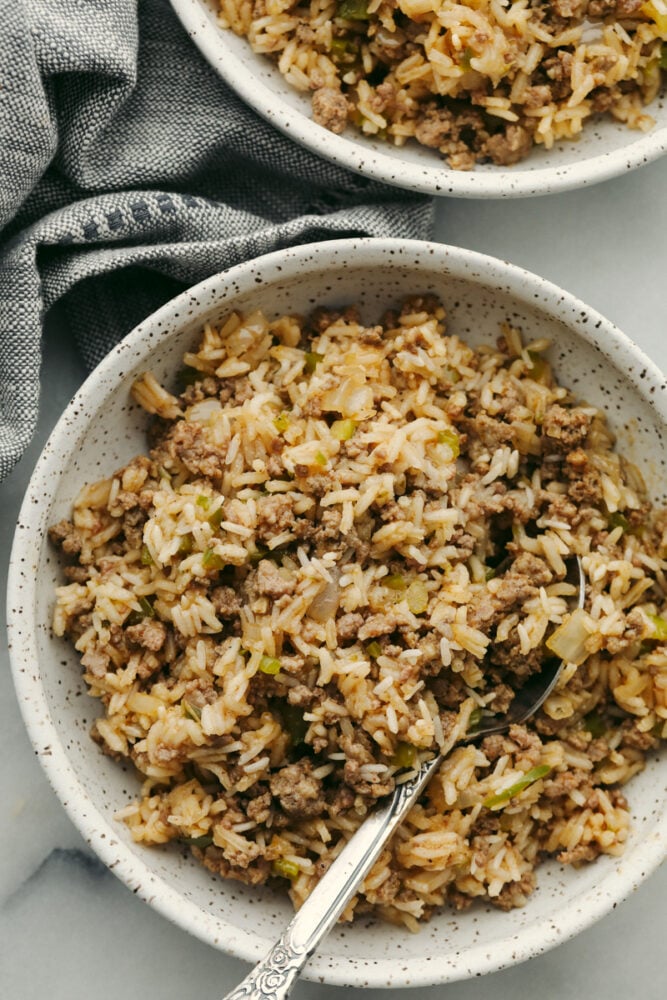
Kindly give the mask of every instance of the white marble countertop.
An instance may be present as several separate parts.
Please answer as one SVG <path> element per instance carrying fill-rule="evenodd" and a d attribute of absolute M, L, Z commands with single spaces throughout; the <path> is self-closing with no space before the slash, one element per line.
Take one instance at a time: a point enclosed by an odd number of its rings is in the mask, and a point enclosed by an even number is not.
<path fill-rule="evenodd" d="M 0 997 L 16 1000 L 144 1000 L 219 1000 L 247 972 L 244 965 L 186 935 L 137 899 L 93 857 L 51 791 L 29 745 L 13 694 L 6 644 L 2 644 L 0 678 L 0 769 L 4 806 L 0 813 Z M 436 239 L 489 253 L 524 266 L 565 287 L 609 317 L 667 370 L 667 162 L 663 161 L 588 190 L 523 201 L 487 202 L 441 200 L 438 205 Z M 397 994 L 423 1000 L 536 1000 L 620 1000 L 632 996 L 653 1000 L 665 995 L 664 938 L 667 914 L 667 866 L 662 867 L 629 899 L 598 924 L 556 950 L 520 966 L 479 980 Z M 44 390 L 38 434 L 26 456 L 0 488 L 2 572 L 3 591 L 13 528 L 28 479 L 45 438 L 84 375 L 63 320 L 56 314 L 47 322 Z M 303 982 L 294 991 L 295 1000 L 338 1000 L 344 991 Z M 348 991 L 349 997 L 379 1000 L 381 990 Z"/>

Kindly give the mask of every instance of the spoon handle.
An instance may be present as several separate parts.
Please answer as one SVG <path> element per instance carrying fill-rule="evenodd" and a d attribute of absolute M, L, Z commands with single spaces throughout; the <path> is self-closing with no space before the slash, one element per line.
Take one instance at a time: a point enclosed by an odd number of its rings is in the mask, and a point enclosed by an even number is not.
<path fill-rule="evenodd" d="M 307 898 L 281 936 L 263 960 L 255 966 L 241 984 L 226 996 L 223 1000 L 281 1000 L 288 996 L 295 980 L 322 938 L 329 932 L 373 865 L 385 844 L 402 821 L 424 787 L 440 765 L 442 757 L 438 756 L 421 765 L 418 775 L 397 787 L 387 804 L 374 811 L 366 818 L 318 883 L 316 892 Z"/>

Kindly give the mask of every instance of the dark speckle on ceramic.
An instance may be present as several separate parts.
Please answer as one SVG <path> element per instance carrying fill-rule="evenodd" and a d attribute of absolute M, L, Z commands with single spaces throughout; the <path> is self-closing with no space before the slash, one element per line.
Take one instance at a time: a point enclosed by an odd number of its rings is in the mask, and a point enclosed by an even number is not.
<path fill-rule="evenodd" d="M 649 163 L 667 151 L 667 103 L 664 92 L 647 108 L 656 123 L 646 134 L 607 118 L 588 122 L 578 140 L 557 142 L 551 150 L 536 148 L 526 160 L 506 170 L 490 163 L 469 171 L 452 171 L 435 151 L 411 142 L 400 148 L 349 129 L 337 136 L 311 120 L 310 97 L 293 89 L 270 60 L 252 52 L 246 40 L 218 27 L 216 0 L 171 0 L 172 6 L 195 45 L 230 87 L 271 124 L 320 156 L 336 164 L 379 181 L 427 194 L 471 198 L 499 198 L 530 197 L 589 186 Z"/>
<path fill-rule="evenodd" d="M 667 500 L 664 462 L 667 394 L 662 373 L 608 321 L 562 290 L 512 265 L 468 251 L 417 241 L 341 240 L 284 250 L 236 267 L 186 291 L 135 329 L 103 362 L 81 388 L 58 423 L 32 476 L 16 532 L 8 585 L 11 655 L 16 687 L 29 734 L 46 773 L 69 814 L 95 852 L 122 881 L 164 915 L 213 946 L 252 962 L 261 957 L 289 919 L 290 905 L 271 891 L 217 880 L 180 849 L 136 846 L 114 814 L 138 793 L 135 776 L 99 751 L 88 735 L 94 705 L 86 694 L 75 652 L 50 632 L 54 587 L 62 580 L 46 539 L 46 527 L 66 515 L 80 487 L 92 478 L 108 475 L 145 447 L 146 416 L 127 400 L 132 380 L 146 369 L 171 386 L 183 352 L 191 347 L 204 321 L 216 321 L 229 310 L 261 308 L 273 316 L 286 312 L 307 312 L 314 302 L 332 305 L 359 302 L 366 321 L 372 321 L 406 294 L 436 292 L 447 307 L 449 330 L 474 343 L 493 342 L 508 318 L 529 337 L 548 337 L 559 381 L 607 414 L 622 449 L 632 455 L 656 500 Z M 635 822 L 623 858 L 606 857 L 576 872 L 553 863 L 539 869 L 539 888 L 525 908 L 506 914 L 480 906 L 458 916 L 446 910 L 414 936 L 388 924 L 363 924 L 335 929 L 309 963 L 304 977 L 333 984 L 378 987 L 421 986 L 477 976 L 540 954 L 586 927 L 626 896 L 664 858 L 667 835 L 666 762 L 654 759 L 627 789 Z"/>

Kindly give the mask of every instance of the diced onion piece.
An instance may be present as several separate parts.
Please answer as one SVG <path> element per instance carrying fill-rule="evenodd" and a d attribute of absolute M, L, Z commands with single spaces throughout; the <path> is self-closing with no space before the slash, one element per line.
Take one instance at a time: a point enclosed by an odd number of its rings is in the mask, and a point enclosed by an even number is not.
<path fill-rule="evenodd" d="M 341 382 L 324 393 L 321 399 L 322 410 L 337 412 L 344 418 L 350 418 L 356 421 L 363 420 L 373 414 L 373 389 L 367 384 L 363 372 L 355 372 L 355 374 L 343 378 Z"/>
<path fill-rule="evenodd" d="M 565 662 L 580 665 L 586 658 L 589 652 L 586 645 L 590 635 L 594 630 L 593 624 L 587 612 L 582 609 L 576 609 L 551 635 L 546 641 L 547 648 Z"/>
<path fill-rule="evenodd" d="M 407 589 L 406 598 L 409 610 L 416 615 L 424 613 L 428 605 L 429 595 L 426 586 L 422 581 L 417 579 L 413 581 Z"/>
<path fill-rule="evenodd" d="M 131 393 L 137 403 L 148 412 L 159 416 L 164 419 L 174 420 L 183 415 L 178 399 L 162 387 L 150 372 L 146 372 L 132 384 Z"/>
<path fill-rule="evenodd" d="M 332 581 L 327 583 L 323 590 L 317 595 L 311 603 L 307 612 L 310 618 L 322 624 L 334 617 L 338 609 L 340 601 L 340 590 L 338 582 L 339 573 L 334 571 Z"/>
<path fill-rule="evenodd" d="M 222 407 L 220 400 L 216 397 L 209 397 L 194 404 L 186 410 L 186 419 L 191 422 L 203 423 L 207 423 L 212 415 L 221 411 Z"/>
<path fill-rule="evenodd" d="M 163 705 L 162 701 L 158 698 L 144 692 L 136 691 L 132 691 L 127 699 L 126 704 L 130 711 L 143 715 L 156 716 L 159 710 Z"/>

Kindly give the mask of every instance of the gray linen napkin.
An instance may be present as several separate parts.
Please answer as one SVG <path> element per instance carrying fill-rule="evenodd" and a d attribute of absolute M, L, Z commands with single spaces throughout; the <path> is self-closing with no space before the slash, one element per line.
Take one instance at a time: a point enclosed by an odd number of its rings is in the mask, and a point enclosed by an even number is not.
<path fill-rule="evenodd" d="M 31 438 L 38 413 L 41 329 L 44 312 L 62 298 L 85 362 L 90 369 L 143 317 L 183 288 L 243 260 L 289 245 L 352 235 L 429 237 L 433 202 L 353 175 L 298 147 L 259 118 L 228 89 L 195 49 L 165 0 L 0 0 L 0 478 L 7 474 Z"/>

